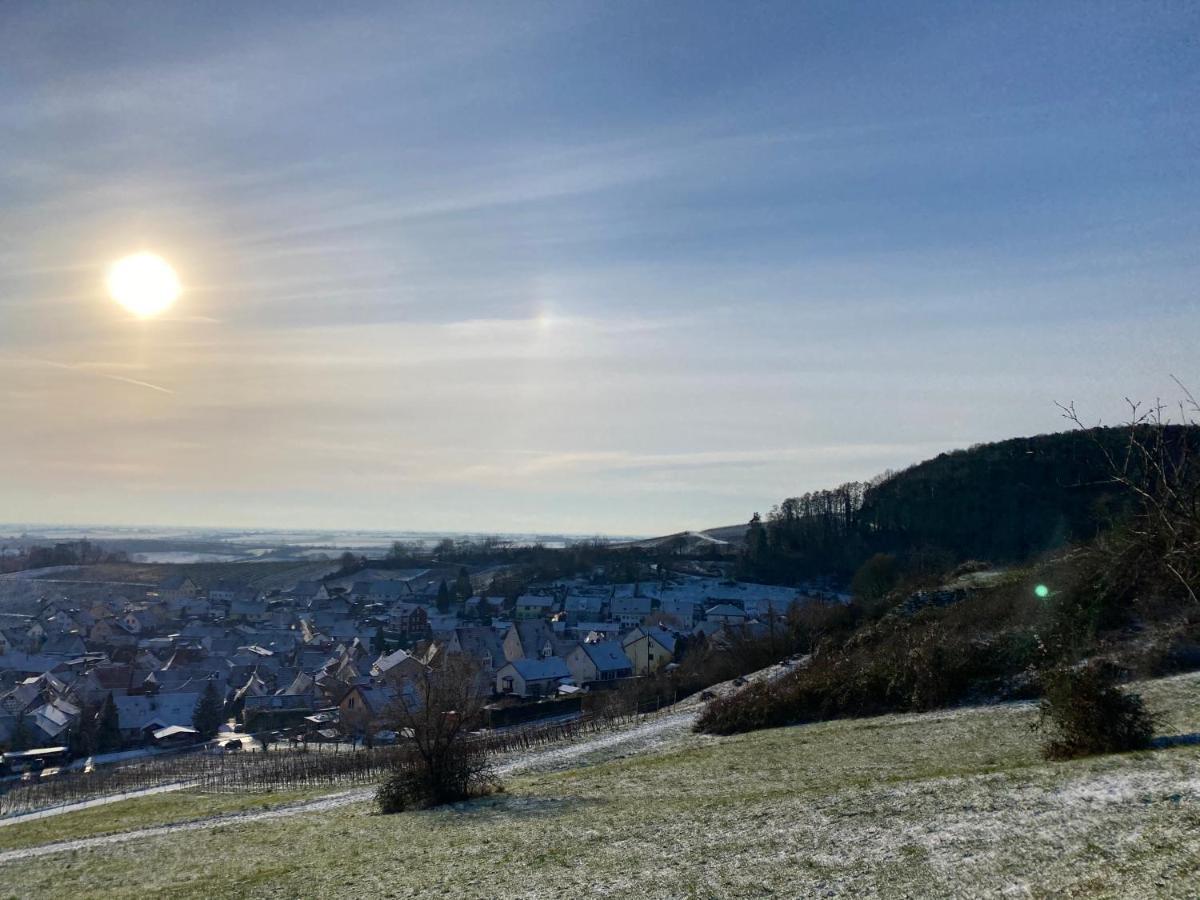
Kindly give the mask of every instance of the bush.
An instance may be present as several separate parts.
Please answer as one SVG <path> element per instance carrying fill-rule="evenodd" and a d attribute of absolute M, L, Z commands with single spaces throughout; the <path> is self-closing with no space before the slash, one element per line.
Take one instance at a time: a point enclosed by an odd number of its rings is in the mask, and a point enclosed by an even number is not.
<path fill-rule="evenodd" d="M 717 734 L 732 734 L 764 728 L 844 717 L 927 710 L 969 701 L 1001 699 L 1029 695 L 1024 678 L 1042 652 L 1031 624 L 1038 621 L 1036 601 L 1026 598 L 1019 584 L 1005 585 L 944 608 L 927 608 L 912 616 L 893 616 L 862 626 L 848 635 L 840 630 L 820 639 L 809 664 L 769 684 L 756 684 L 708 703 L 697 724 L 697 730 Z"/>
<path fill-rule="evenodd" d="M 387 814 L 417 809 L 425 809 L 488 795 L 497 790 L 499 786 L 485 750 L 479 742 L 459 742 L 443 752 L 435 767 L 419 763 L 402 765 L 381 784 L 376 794 L 376 802 L 381 812 Z"/>
<path fill-rule="evenodd" d="M 877 605 L 896 587 L 900 579 L 900 570 L 895 556 L 890 554 L 876 553 L 862 564 L 853 577 L 850 588 L 856 599 L 869 608 Z"/>
<path fill-rule="evenodd" d="M 470 730 L 481 725 L 484 697 L 479 688 L 479 670 L 475 661 L 462 655 L 445 655 L 438 665 L 428 667 L 411 681 L 412 694 L 404 693 L 386 709 L 384 721 L 399 734 L 410 755 L 377 792 L 377 802 L 382 812 L 388 813 L 417 808 L 425 808 L 468 799 L 490 793 L 496 785 L 486 742 L 470 737 Z"/>
<path fill-rule="evenodd" d="M 1099 754 L 1123 752 L 1148 748 L 1154 731 L 1154 718 L 1146 709 L 1140 695 L 1124 692 L 1116 684 L 1121 671 L 1109 663 L 1094 661 L 1080 666 L 1055 670 L 1045 677 L 1045 694 L 1034 730 L 1048 734 L 1041 751 L 1047 759 L 1068 759 Z"/>

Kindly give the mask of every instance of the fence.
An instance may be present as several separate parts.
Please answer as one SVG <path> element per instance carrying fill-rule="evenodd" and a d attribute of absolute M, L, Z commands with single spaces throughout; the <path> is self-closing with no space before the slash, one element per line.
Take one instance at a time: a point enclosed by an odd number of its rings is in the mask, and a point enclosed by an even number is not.
<path fill-rule="evenodd" d="M 176 785 L 201 791 L 234 793 L 291 789 L 310 786 L 370 785 L 382 779 L 390 771 L 411 761 L 412 748 L 402 745 L 370 749 L 273 748 L 268 752 L 244 752 L 216 755 L 194 752 L 167 758 L 156 758 L 118 767 L 105 767 L 89 773 L 65 772 L 29 783 L 18 782 L 0 796 L 0 816 L 8 816 L 91 800 Z M 522 753 L 636 722 L 660 707 L 630 711 L 598 711 L 570 721 L 547 724 L 531 724 L 474 736 L 471 740 L 484 742 L 492 755 Z"/>

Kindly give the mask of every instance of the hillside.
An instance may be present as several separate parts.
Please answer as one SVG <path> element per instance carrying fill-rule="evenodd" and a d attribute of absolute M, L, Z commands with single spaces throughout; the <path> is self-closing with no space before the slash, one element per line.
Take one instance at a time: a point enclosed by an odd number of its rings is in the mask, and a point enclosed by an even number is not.
<path fill-rule="evenodd" d="M 505 794 L 437 811 L 380 816 L 365 802 L 202 830 L 139 835 L 137 840 L 0 864 L 1 895 L 18 897 L 143 896 L 168 892 L 177 897 L 291 896 L 528 897 L 994 896 L 1003 893 L 1105 897 L 1196 896 L 1200 872 L 1200 675 L 1185 675 L 1140 685 L 1149 703 L 1162 714 L 1160 750 L 1062 763 L 1044 763 L 1027 728 L 1034 712 L 1023 704 L 831 722 L 719 739 L 690 733 L 683 724 L 638 747 L 615 743 L 558 771 L 544 768 L 509 778 Z"/>
<path fill-rule="evenodd" d="M 976 558 L 1016 562 L 1065 544 L 1092 538 L 1127 507 L 1127 500 L 1114 483 L 1104 455 L 1105 451 L 1119 459 L 1128 440 L 1128 429 L 1106 428 L 1011 439 L 942 454 L 880 481 L 865 492 L 859 519 L 863 530 L 874 535 L 877 548 L 927 543 L 946 549 L 959 559 Z"/>
<path fill-rule="evenodd" d="M 946 569 L 972 558 L 997 563 L 1019 563 L 1077 542 L 1094 539 L 1131 509 L 1131 494 L 1114 482 L 1110 458 L 1122 463 L 1130 441 L 1129 428 L 1093 429 L 1012 439 L 945 453 L 899 472 L 884 473 L 868 482 L 855 482 L 786 499 L 772 509 L 760 528 L 751 523 L 742 575 L 792 581 L 815 575 L 851 575 L 874 553 L 893 553 L 910 569 Z M 1200 444 L 1200 427 L 1169 426 L 1161 430 L 1164 453 L 1176 454 Z M 1154 440 L 1148 426 L 1138 431 L 1149 446 Z"/>
<path fill-rule="evenodd" d="M 615 543 L 614 548 L 631 548 L 671 553 L 676 555 L 693 556 L 733 553 L 741 548 L 746 527 L 747 526 L 730 526 L 701 532 L 686 531 L 658 537 Z"/>

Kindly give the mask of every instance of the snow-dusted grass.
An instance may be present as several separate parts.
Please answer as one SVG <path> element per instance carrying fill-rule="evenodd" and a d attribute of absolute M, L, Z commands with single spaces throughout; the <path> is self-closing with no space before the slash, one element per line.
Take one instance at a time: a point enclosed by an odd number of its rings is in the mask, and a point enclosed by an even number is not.
<path fill-rule="evenodd" d="M 170 891 L 173 896 L 720 897 L 896 896 L 1195 896 L 1200 894 L 1200 746 L 1184 743 L 1155 751 L 1062 763 L 1044 763 L 1027 728 L 1034 712 L 1027 704 L 804 726 L 717 739 L 667 726 L 551 763 L 575 768 L 510 775 L 507 793 L 448 809 L 383 817 L 366 802 L 282 819 L 162 836 L 0 866 L 0 896 L 144 896 Z M 1148 703 L 1165 715 L 1160 735 L 1200 733 L 1200 676 L 1192 675 L 1142 685 Z"/>
<path fill-rule="evenodd" d="M 46 817 L 0 823 L 0 853 L 50 843 L 124 832 L 130 830 L 182 822 L 211 816 L 241 813 L 293 803 L 321 794 L 317 789 L 253 794 L 205 794 L 186 790 L 151 794 Z M 0 876 L 0 886 L 5 882 Z"/>

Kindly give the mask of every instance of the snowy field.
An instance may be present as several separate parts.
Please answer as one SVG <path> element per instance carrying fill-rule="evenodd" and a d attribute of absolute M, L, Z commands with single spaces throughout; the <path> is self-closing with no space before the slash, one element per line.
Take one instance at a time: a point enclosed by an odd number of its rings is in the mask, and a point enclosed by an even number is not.
<path fill-rule="evenodd" d="M 1162 715 L 1162 749 L 1065 763 L 1044 763 L 1028 727 L 1034 712 L 1028 703 L 826 723 L 721 739 L 693 734 L 688 708 L 650 721 L 624 736 L 606 735 L 525 758 L 503 760 L 506 792 L 454 808 L 386 817 L 375 813 L 364 791 L 287 811 L 201 824 L 183 832 L 169 827 L 30 859 L 16 853 L 0 865 L 0 896 L 276 896 L 483 897 L 904 897 L 979 896 L 1196 897 L 1200 891 L 1200 675 L 1187 675 L 1140 685 L 1150 705 Z"/>

